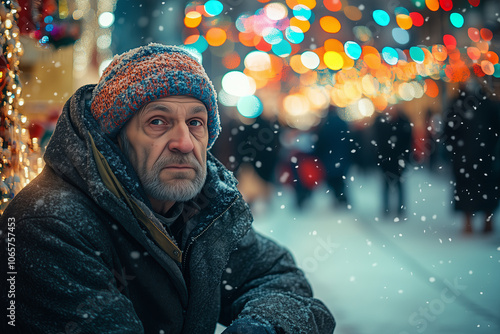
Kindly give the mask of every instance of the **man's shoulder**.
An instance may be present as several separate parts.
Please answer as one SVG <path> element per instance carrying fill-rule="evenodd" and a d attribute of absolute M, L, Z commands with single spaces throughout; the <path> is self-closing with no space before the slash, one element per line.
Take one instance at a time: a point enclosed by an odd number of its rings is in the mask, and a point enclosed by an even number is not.
<path fill-rule="evenodd" d="M 2 217 L 15 217 L 17 221 L 25 219 L 48 219 L 52 218 L 70 223 L 74 221 L 82 220 L 90 216 L 97 216 L 97 207 L 93 201 L 84 192 L 55 174 L 50 168 L 46 167 L 43 172 L 19 192 L 11 201 L 7 207 Z"/>

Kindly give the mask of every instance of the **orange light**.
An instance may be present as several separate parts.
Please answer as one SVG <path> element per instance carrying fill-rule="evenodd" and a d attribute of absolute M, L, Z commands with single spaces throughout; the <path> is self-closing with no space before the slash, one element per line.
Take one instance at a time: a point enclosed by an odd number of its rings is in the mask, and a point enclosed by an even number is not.
<path fill-rule="evenodd" d="M 477 48 L 484 54 L 488 52 L 489 50 L 489 43 L 485 41 L 481 41 L 477 43 L 476 44 Z"/>
<path fill-rule="evenodd" d="M 358 21 L 362 18 L 362 14 L 360 10 L 355 6 L 347 6 L 344 10 L 344 15 L 345 13 L 346 17 L 352 21 Z"/>
<path fill-rule="evenodd" d="M 471 60 L 477 60 L 481 57 L 481 53 L 479 49 L 475 47 L 468 47 L 467 50 L 467 54 Z"/>
<path fill-rule="evenodd" d="M 343 43 L 336 39 L 329 39 L 324 42 L 324 47 L 325 51 L 329 51 L 342 52 L 344 51 L 344 48 Z"/>
<path fill-rule="evenodd" d="M 493 51 L 488 51 L 486 54 L 486 60 L 488 60 L 493 64 L 497 64 L 499 61 L 499 56 Z"/>
<path fill-rule="evenodd" d="M 439 5 L 439 1 L 437 0 L 426 0 L 425 2 L 428 9 L 432 11 L 436 11 L 438 10 L 440 6 Z"/>
<path fill-rule="evenodd" d="M 187 13 L 184 19 L 184 23 L 186 27 L 190 28 L 194 28 L 198 26 L 201 22 L 202 20 L 202 16 L 199 12 L 195 11 L 191 11 Z"/>
<path fill-rule="evenodd" d="M 479 42 L 480 40 L 480 34 L 478 29 L 476 28 L 469 28 L 468 31 L 468 35 L 471 40 L 475 42 Z"/>
<path fill-rule="evenodd" d="M 309 69 L 303 65 L 300 55 L 295 55 L 290 58 L 290 66 L 296 73 L 301 74 L 305 73 L 309 71 Z"/>
<path fill-rule="evenodd" d="M 226 40 L 227 36 L 225 30 L 218 28 L 214 27 L 214 28 L 209 29 L 206 34 L 206 39 L 209 45 L 214 46 L 219 46 L 223 44 Z"/>
<path fill-rule="evenodd" d="M 292 9 L 299 4 L 299 1 L 297 0 L 286 0 L 286 3 L 288 7 Z"/>
<path fill-rule="evenodd" d="M 312 8 L 316 7 L 316 0 L 297 0 L 298 4 L 303 5 L 309 8 L 310 9 L 314 9 Z"/>
<path fill-rule="evenodd" d="M 240 32 L 238 36 L 240 42 L 244 45 L 248 47 L 253 47 L 255 46 L 254 41 L 255 34 L 253 32 L 247 33 Z"/>
<path fill-rule="evenodd" d="M 305 20 L 305 21 L 300 20 L 296 17 L 294 17 L 290 19 L 290 26 L 293 26 L 298 28 L 303 32 L 305 33 L 306 32 L 310 29 L 310 25 L 309 21 Z"/>
<path fill-rule="evenodd" d="M 425 80 L 426 88 L 425 94 L 433 98 L 437 97 L 439 93 L 439 88 L 434 80 L 431 79 L 427 79 Z"/>
<path fill-rule="evenodd" d="M 482 28 L 480 31 L 481 38 L 486 41 L 490 41 L 492 39 L 493 35 L 492 31 L 486 28 Z"/>
<path fill-rule="evenodd" d="M 323 0 L 324 7 L 333 12 L 341 11 L 340 10 L 342 9 L 342 5 L 341 0 Z"/>
<path fill-rule="evenodd" d="M 241 59 L 238 53 L 233 51 L 225 55 L 222 59 L 222 64 L 228 69 L 233 69 L 237 68 L 240 64 L 241 63 Z"/>
<path fill-rule="evenodd" d="M 413 21 L 409 15 L 400 14 L 396 16 L 396 20 L 398 25 L 401 29 L 408 30 L 413 26 Z"/>
<path fill-rule="evenodd" d="M 330 16 L 325 16 L 320 19 L 320 25 L 322 29 L 326 32 L 331 33 L 336 33 L 341 30 L 341 25 L 339 21 L 339 20 L 334 17 Z"/>

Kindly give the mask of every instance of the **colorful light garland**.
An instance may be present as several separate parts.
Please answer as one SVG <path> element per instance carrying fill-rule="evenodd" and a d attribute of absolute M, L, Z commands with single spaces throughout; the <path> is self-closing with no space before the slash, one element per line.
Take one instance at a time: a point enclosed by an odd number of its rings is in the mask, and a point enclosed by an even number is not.
<path fill-rule="evenodd" d="M 21 84 L 19 77 L 19 59 L 24 53 L 19 37 L 21 32 L 17 24 L 20 8 L 14 1 L 3 0 L 0 5 L 0 42 L 3 51 L 0 55 L 0 120 L 0 147 L 1 151 L 0 170 L 1 182 L 0 186 L 1 194 L 0 213 L 3 211 L 10 199 L 35 177 L 39 174 L 43 165 L 37 138 L 30 138 L 27 117 L 20 112 L 20 108 L 24 105 Z"/>

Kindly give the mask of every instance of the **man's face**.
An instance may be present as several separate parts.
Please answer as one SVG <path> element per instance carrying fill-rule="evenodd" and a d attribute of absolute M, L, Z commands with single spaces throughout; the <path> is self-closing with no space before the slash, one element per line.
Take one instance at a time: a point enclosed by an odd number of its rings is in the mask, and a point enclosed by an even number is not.
<path fill-rule="evenodd" d="M 153 101 L 144 106 L 125 126 L 123 130 L 126 137 L 125 143 L 121 135 L 120 146 L 127 156 L 136 171 L 148 197 L 157 201 L 169 202 L 184 201 L 191 199 L 199 193 L 205 181 L 206 175 L 206 154 L 208 142 L 207 113 L 205 105 L 197 99 L 189 96 L 170 96 Z"/>

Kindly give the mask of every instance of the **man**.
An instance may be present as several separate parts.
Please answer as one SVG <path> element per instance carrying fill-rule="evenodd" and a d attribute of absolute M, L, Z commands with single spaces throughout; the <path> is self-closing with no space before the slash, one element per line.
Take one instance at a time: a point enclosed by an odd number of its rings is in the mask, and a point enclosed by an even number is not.
<path fill-rule="evenodd" d="M 1 219 L 1 258 L 7 259 L 6 231 L 9 221 L 15 221 L 15 304 L 15 328 L 9 325 L 8 330 L 16 329 L 22 333 L 213 333 L 217 322 L 229 327 L 223 333 L 331 333 L 335 325 L 333 318 L 325 306 L 313 297 L 309 285 L 287 251 L 251 229 L 252 214 L 236 189 L 236 179 L 208 152 L 220 132 L 216 93 L 202 66 L 185 51 L 176 47 L 151 44 L 117 56 L 103 74 L 98 85 L 88 85 L 79 89 L 65 106 L 44 156 L 46 165 L 42 173 L 12 200 Z M 12 301 L 7 295 L 6 279 L 2 279 L 2 300 Z"/>

